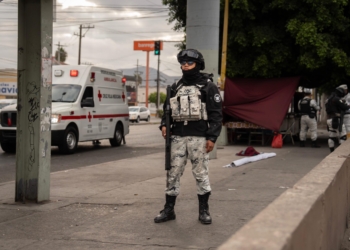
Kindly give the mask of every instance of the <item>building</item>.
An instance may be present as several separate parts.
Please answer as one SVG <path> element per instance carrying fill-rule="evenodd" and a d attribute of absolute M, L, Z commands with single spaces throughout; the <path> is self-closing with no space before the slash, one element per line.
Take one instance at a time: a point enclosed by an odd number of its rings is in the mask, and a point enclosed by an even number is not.
<path fill-rule="evenodd" d="M 138 104 L 138 94 L 137 96 L 138 90 L 138 85 L 136 80 L 136 76 L 124 75 L 124 77 L 126 80 L 125 86 L 126 86 L 127 95 L 128 105 L 131 106 L 137 106 Z"/>
<path fill-rule="evenodd" d="M 17 70 L 15 69 L 10 69 L 4 68 L 6 69 L 0 69 L 0 99 L 16 99 L 17 97 L 17 90 L 18 92 L 17 83 Z"/>

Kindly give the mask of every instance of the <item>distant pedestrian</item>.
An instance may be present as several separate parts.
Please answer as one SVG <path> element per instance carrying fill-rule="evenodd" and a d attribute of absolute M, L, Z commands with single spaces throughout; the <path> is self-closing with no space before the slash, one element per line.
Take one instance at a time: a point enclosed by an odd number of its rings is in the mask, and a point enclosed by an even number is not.
<path fill-rule="evenodd" d="M 306 139 L 307 131 L 310 130 L 311 138 L 312 144 L 311 142 L 311 147 L 315 148 L 319 148 L 320 147 L 317 143 L 317 111 L 321 109 L 320 108 L 317 104 L 315 100 L 311 98 L 311 90 L 307 89 L 304 89 L 304 98 L 299 101 L 298 106 L 299 109 L 301 113 L 300 128 L 300 147 L 305 147 L 305 143 Z"/>
<path fill-rule="evenodd" d="M 204 224 L 212 224 L 212 219 L 210 215 L 208 202 L 211 191 L 208 174 L 209 152 L 213 150 L 216 141 L 220 133 L 222 125 L 222 100 L 217 87 L 212 81 L 212 75 L 200 73 L 205 67 L 204 59 L 201 53 L 194 49 L 187 49 L 182 51 L 177 55 L 177 59 L 181 66 L 183 76 L 177 83 L 172 84 L 171 91 L 170 102 L 171 110 L 171 131 L 166 131 L 165 120 L 165 115 L 163 115 L 160 127 L 164 138 L 167 133 L 171 133 L 171 169 L 167 172 L 166 202 L 164 208 L 154 220 L 154 222 L 158 223 L 176 219 L 174 209 L 176 198 L 179 194 L 180 190 L 180 178 L 183 174 L 188 158 L 192 164 L 192 174 L 196 180 L 199 205 L 199 220 Z"/>
<path fill-rule="evenodd" d="M 329 135 L 328 144 L 331 152 L 333 152 L 335 148 L 335 144 L 336 140 L 341 144 L 343 142 L 347 139 L 346 134 L 346 130 L 343 121 L 344 112 L 350 108 L 343 99 L 348 92 L 347 85 L 344 84 L 337 87 L 335 90 L 326 101 L 325 105 L 327 114 L 327 127 Z"/>

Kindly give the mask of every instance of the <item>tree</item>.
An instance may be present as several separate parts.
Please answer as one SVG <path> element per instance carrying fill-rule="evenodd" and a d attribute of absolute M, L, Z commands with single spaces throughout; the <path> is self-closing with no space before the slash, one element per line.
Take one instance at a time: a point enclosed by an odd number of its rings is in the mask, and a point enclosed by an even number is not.
<path fill-rule="evenodd" d="M 55 54 L 55 58 L 57 61 L 59 57 L 60 61 L 61 62 L 65 62 L 68 56 L 67 52 L 61 47 L 59 48 L 61 49 L 56 50 Z M 59 54 L 60 51 L 60 56 Z"/>
<path fill-rule="evenodd" d="M 151 103 L 155 103 L 156 105 L 157 101 L 157 94 L 158 93 L 154 92 L 150 94 L 148 98 L 148 101 Z M 160 94 L 160 103 L 164 103 L 166 99 L 166 94 L 162 93 L 161 91 Z"/>
<path fill-rule="evenodd" d="M 182 32 L 186 31 L 186 13 L 187 7 L 186 9 L 187 4 L 187 0 L 163 0 L 163 4 L 168 6 L 169 8 L 169 19 L 167 20 L 169 24 L 175 22 L 175 24 L 173 30 L 176 31 Z M 185 45 L 186 37 L 185 35 L 184 41 L 180 43 L 175 44 L 175 47 L 177 47 L 181 50 L 186 48 L 186 43 Z"/>
<path fill-rule="evenodd" d="M 317 0 L 230 0 L 229 5 L 228 49 L 227 54 L 227 77 L 242 77 L 269 78 L 295 76 L 302 76 L 300 85 L 307 87 L 320 87 L 324 91 L 328 92 L 338 85 L 350 82 L 350 63 L 349 59 L 350 53 L 350 7 L 347 0 L 325 0 L 321 1 Z M 178 30 L 186 24 L 184 12 L 186 5 L 180 6 L 175 6 L 178 1 L 162 1 L 169 6 L 170 14 L 169 22 L 179 22 L 174 26 Z M 223 16 L 224 0 L 221 0 L 221 16 Z M 221 32 L 223 25 L 221 20 Z"/>

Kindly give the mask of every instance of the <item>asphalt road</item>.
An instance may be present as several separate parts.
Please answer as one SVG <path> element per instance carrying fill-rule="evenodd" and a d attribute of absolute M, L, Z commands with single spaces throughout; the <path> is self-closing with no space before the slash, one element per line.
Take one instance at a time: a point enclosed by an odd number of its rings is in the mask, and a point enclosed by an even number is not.
<path fill-rule="evenodd" d="M 113 161 L 160 152 L 164 151 L 164 140 L 161 136 L 157 124 L 146 124 L 146 122 L 140 122 L 140 124 L 130 126 L 130 132 L 126 137 L 126 144 L 119 147 L 113 148 L 109 145 L 109 140 L 101 140 L 101 145 L 95 146 L 90 142 L 79 143 L 77 153 L 70 155 L 64 155 L 60 154 L 57 147 L 52 147 L 51 153 L 52 157 L 51 164 L 51 172 L 55 172 L 70 169 Z M 3 152 L 0 147 L 0 183 L 15 180 L 16 159 L 16 155 Z"/>

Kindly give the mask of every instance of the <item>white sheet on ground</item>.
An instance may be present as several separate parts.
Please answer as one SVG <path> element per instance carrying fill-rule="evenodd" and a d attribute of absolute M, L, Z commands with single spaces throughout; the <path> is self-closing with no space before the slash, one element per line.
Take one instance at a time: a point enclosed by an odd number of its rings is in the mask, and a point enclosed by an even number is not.
<path fill-rule="evenodd" d="M 233 161 L 232 163 L 224 166 L 222 167 L 237 167 L 243 165 L 247 163 L 253 162 L 265 159 L 276 156 L 276 153 L 261 153 L 261 154 L 254 156 L 250 157 L 246 157 L 238 160 Z"/>

